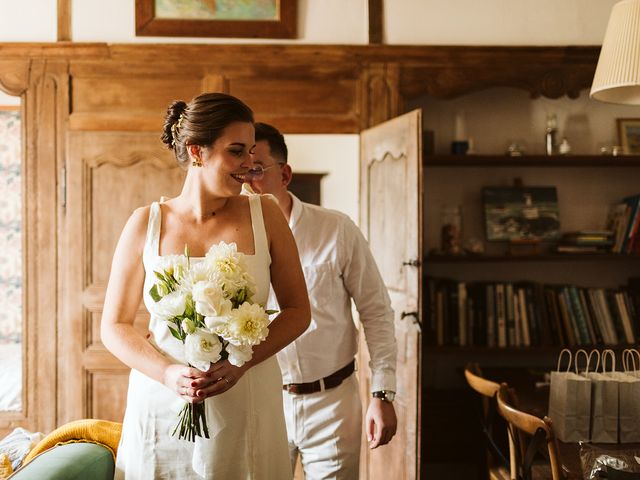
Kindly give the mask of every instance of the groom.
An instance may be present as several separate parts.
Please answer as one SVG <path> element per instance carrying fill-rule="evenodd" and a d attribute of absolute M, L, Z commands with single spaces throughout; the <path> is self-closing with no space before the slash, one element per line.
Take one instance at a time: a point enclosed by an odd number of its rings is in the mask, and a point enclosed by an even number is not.
<path fill-rule="evenodd" d="M 288 222 L 296 241 L 309 293 L 312 312 L 311 324 L 307 331 L 277 355 L 283 375 L 284 404 L 292 466 L 300 454 L 306 480 L 325 478 L 357 479 L 362 431 L 362 409 L 354 367 L 357 350 L 357 330 L 351 314 L 351 299 L 355 302 L 364 331 L 371 360 L 371 396 L 364 426 L 370 449 L 389 443 L 395 433 L 397 424 L 394 407 L 396 354 L 393 315 L 388 294 L 367 243 L 357 226 L 344 214 L 302 202 L 286 190 L 292 178 L 292 169 L 287 163 L 288 150 L 283 137 L 278 130 L 267 124 L 257 122 L 251 186 L 257 193 L 274 195 Z"/>

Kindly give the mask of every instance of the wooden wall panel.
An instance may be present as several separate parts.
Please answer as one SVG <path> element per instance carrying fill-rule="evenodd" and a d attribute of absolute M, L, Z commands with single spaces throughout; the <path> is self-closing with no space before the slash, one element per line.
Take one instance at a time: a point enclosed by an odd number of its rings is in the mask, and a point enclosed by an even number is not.
<path fill-rule="evenodd" d="M 129 374 L 120 370 L 104 369 L 106 370 L 96 370 L 87 372 L 88 397 L 89 401 L 88 418 L 93 418 L 117 422 L 122 422 L 126 403 L 127 389 Z"/>

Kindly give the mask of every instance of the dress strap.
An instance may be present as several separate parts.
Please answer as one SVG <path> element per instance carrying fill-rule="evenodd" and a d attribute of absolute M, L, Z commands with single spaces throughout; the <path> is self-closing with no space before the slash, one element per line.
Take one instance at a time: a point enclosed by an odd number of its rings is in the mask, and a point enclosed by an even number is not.
<path fill-rule="evenodd" d="M 265 225 L 264 221 L 260 195 L 254 194 L 256 195 L 249 195 L 249 201 L 252 225 L 254 241 L 255 256 L 266 254 L 268 257 L 269 253 L 268 242 Z"/>
<path fill-rule="evenodd" d="M 153 202 L 150 207 L 150 210 L 148 224 L 146 240 L 143 254 L 145 258 L 151 258 L 159 256 L 159 245 L 161 222 L 161 208 L 159 202 Z"/>

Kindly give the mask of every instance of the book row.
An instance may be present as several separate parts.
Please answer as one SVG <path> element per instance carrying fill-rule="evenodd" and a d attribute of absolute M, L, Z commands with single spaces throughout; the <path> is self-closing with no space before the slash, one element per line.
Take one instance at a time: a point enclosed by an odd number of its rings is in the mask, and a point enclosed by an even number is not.
<path fill-rule="evenodd" d="M 615 345 L 635 344 L 640 337 L 640 278 L 630 279 L 627 285 L 617 289 L 585 288 L 572 285 L 554 285 L 529 282 L 477 282 L 469 283 L 443 278 L 427 277 L 425 288 L 425 332 L 427 344 L 441 346 L 480 346 L 504 348 L 509 347 Z"/>

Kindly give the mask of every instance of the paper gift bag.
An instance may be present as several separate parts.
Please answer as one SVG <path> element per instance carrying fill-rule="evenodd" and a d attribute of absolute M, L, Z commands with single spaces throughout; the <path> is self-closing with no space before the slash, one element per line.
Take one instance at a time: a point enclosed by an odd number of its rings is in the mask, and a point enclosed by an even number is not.
<path fill-rule="evenodd" d="M 618 426 L 619 390 L 618 381 L 607 374 L 605 367 L 605 361 L 601 363 L 599 351 L 593 350 L 589 355 L 586 372 L 584 374 L 587 378 L 591 380 L 591 408 L 590 437 L 592 442 L 601 443 L 617 443 L 619 430 Z M 592 371 L 590 372 L 592 363 L 596 363 Z M 602 365 L 602 372 L 598 371 Z"/>
<path fill-rule="evenodd" d="M 630 373 L 615 372 L 611 374 L 618 382 L 619 394 L 619 442 L 626 443 L 640 442 L 640 378 Z M 616 356 L 611 350 L 607 350 L 612 356 Z"/>
<path fill-rule="evenodd" d="M 551 371 L 549 407 L 549 415 L 552 420 L 557 438 L 565 442 L 589 441 L 590 436 L 591 390 L 591 380 L 577 373 L 577 368 L 574 367 L 574 372 L 570 372 L 572 355 L 568 349 L 563 349 L 558 358 L 557 371 Z M 566 351 L 569 357 L 567 370 L 561 371 L 559 366 Z"/>

